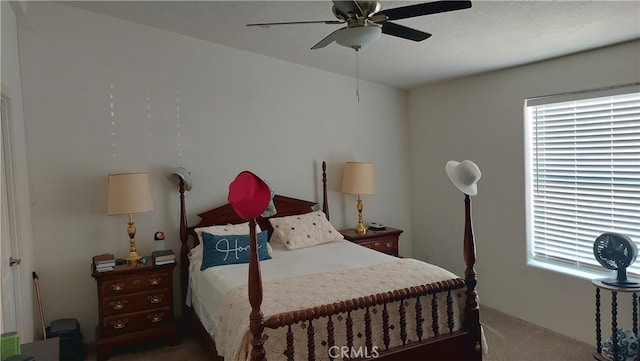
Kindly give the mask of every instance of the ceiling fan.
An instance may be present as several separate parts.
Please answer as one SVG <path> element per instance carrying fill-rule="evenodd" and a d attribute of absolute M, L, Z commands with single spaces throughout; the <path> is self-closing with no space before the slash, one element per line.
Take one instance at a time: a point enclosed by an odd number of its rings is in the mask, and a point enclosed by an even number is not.
<path fill-rule="evenodd" d="M 389 35 L 418 42 L 429 38 L 431 34 L 391 22 L 391 21 L 469 8 L 471 7 L 471 1 L 436 1 L 382 10 L 382 1 L 358 1 L 354 0 L 346 1 L 333 0 L 332 12 L 338 20 L 280 22 L 247 24 L 247 26 L 256 26 L 267 27 L 273 25 L 306 24 L 320 23 L 327 24 L 346 24 L 346 26 L 331 33 L 314 45 L 311 49 L 317 49 L 325 47 L 335 41 L 340 45 L 358 50 L 376 40 L 383 34 Z"/>

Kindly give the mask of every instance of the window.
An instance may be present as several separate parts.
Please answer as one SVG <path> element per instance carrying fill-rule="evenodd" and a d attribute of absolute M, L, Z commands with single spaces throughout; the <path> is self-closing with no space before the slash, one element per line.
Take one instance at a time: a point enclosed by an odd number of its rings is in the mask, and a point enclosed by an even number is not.
<path fill-rule="evenodd" d="M 595 259 L 593 253 L 593 242 L 603 232 L 615 232 L 628 235 L 640 247 L 640 83 L 608 89 L 530 99 L 526 100 L 526 140 L 528 255 L 529 262 L 570 273 L 607 271 Z M 627 272 L 636 276 L 640 276 L 640 260 L 628 268 Z"/>

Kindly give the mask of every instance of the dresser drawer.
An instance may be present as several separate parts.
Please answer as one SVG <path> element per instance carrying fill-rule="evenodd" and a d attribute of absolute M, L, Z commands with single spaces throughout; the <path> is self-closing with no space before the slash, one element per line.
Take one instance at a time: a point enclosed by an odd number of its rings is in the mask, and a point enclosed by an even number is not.
<path fill-rule="evenodd" d="M 148 310 L 142 312 L 122 314 L 117 316 L 105 317 L 102 324 L 102 336 L 108 337 L 126 334 L 138 331 L 145 330 L 173 324 L 173 313 L 170 307 Z"/>
<path fill-rule="evenodd" d="M 378 251 L 390 254 L 397 255 L 398 253 L 398 249 L 397 238 L 388 238 L 386 239 L 377 239 L 372 241 L 360 242 L 359 245 Z"/>
<path fill-rule="evenodd" d="M 123 295 L 120 296 L 106 297 L 102 299 L 102 305 L 104 312 L 104 316 L 109 316 L 140 311 L 154 308 L 167 307 L 171 306 L 171 301 L 172 301 L 169 289 L 161 289 L 148 292 Z"/>
<path fill-rule="evenodd" d="M 384 229 L 380 230 L 369 229 L 365 234 L 357 234 L 355 229 L 346 229 L 339 231 L 344 237 L 346 239 L 359 245 L 397 257 L 399 256 L 399 247 L 398 243 L 400 234 L 404 231 L 399 229 L 388 227 Z"/>
<path fill-rule="evenodd" d="M 140 292 L 157 290 L 171 287 L 171 273 L 167 272 L 150 272 L 146 273 L 141 273 L 133 277 L 129 277 L 103 281 L 100 286 L 101 288 L 100 295 L 104 297 Z"/>

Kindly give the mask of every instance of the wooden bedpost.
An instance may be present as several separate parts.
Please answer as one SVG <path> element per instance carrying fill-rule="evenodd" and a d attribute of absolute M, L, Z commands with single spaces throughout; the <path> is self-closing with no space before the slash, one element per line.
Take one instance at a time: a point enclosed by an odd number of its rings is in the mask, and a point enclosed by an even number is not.
<path fill-rule="evenodd" d="M 327 181 L 326 170 L 327 166 L 326 165 L 326 161 L 322 161 L 322 176 L 323 194 L 323 198 L 322 209 L 325 214 L 327 219 L 330 220 L 328 203 L 327 190 Z"/>
<path fill-rule="evenodd" d="M 263 332 L 264 328 L 264 322 L 263 315 L 260 309 L 263 297 L 263 291 L 258 254 L 257 247 L 258 249 L 256 234 L 256 219 L 251 219 L 249 224 L 250 232 L 250 251 L 248 283 L 248 295 L 250 304 L 252 309 L 250 315 L 250 330 L 253 336 L 251 342 L 252 346 L 251 357 L 251 361 L 261 361 L 266 360 L 265 355 Z"/>
<path fill-rule="evenodd" d="M 185 186 L 184 182 L 181 178 L 179 182 L 180 204 L 180 224 L 179 235 L 181 242 L 181 250 L 180 248 L 181 258 L 180 266 L 181 274 L 181 298 L 183 309 L 186 301 L 186 297 L 188 286 L 188 262 L 183 261 L 187 259 L 189 250 L 188 241 L 188 228 L 185 205 Z"/>
<path fill-rule="evenodd" d="M 465 193 L 465 219 L 464 242 L 464 258 L 466 266 L 465 272 L 466 296 L 464 327 L 470 330 L 470 342 L 474 344 L 469 346 L 468 350 L 472 350 L 476 353 L 469 359 L 481 359 L 481 336 L 478 301 L 478 296 L 476 291 L 477 279 L 477 275 L 474 267 L 476 259 L 476 250 L 473 232 L 471 209 L 471 200 L 469 195 Z"/>

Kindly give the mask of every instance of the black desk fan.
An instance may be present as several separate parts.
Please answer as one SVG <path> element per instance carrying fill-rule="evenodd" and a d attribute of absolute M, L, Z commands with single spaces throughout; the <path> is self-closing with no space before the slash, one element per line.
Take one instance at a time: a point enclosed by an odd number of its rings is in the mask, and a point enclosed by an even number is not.
<path fill-rule="evenodd" d="M 604 267 L 610 270 L 617 271 L 617 277 L 602 279 L 601 282 L 608 285 L 623 288 L 633 288 L 640 287 L 640 280 L 628 279 L 626 269 L 635 262 L 638 254 L 638 250 L 636 244 L 626 235 L 610 232 L 606 232 L 597 237 L 594 243 L 593 248 L 594 255 L 597 261 Z"/>

